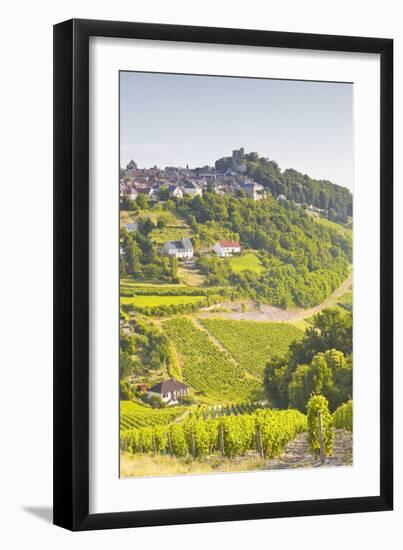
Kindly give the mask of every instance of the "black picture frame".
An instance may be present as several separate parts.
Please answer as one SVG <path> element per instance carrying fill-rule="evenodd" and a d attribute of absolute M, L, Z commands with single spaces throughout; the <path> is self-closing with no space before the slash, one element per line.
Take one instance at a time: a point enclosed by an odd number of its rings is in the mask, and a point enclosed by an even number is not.
<path fill-rule="evenodd" d="M 72 19 L 54 26 L 54 524 L 72 530 L 84 530 L 195 523 L 391 510 L 393 506 L 393 39 L 320 35 L 265 31 Z M 352 498 L 266 503 L 94 514 L 89 513 L 89 218 L 89 38 L 93 36 L 236 45 L 369 53 L 380 53 L 381 63 L 380 181 L 381 187 L 380 337 L 381 341 L 380 360 L 380 491 L 377 495 Z"/>

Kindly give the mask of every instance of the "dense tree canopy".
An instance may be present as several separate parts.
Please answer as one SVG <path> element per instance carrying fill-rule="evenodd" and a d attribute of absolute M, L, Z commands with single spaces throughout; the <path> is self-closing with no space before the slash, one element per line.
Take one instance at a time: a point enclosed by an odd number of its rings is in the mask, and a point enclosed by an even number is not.
<path fill-rule="evenodd" d="M 157 326 L 150 322 L 138 316 L 131 321 L 131 334 L 121 334 L 120 341 L 120 378 L 123 379 L 132 374 L 141 374 L 149 370 L 154 370 L 164 368 L 170 371 L 176 364 L 168 338 Z"/>
<path fill-rule="evenodd" d="M 352 398 L 352 316 L 350 312 L 346 312 L 336 309 L 329 309 L 315 316 L 312 327 L 308 328 L 303 339 L 291 345 L 289 352 L 286 356 L 273 358 L 267 365 L 264 378 L 264 383 L 267 396 L 272 406 L 282 408 L 293 407 L 305 412 L 305 406 L 311 395 L 321 394 L 328 399 L 331 409 L 335 410 L 340 404 Z"/>
<path fill-rule="evenodd" d="M 120 267 L 120 276 L 122 278 L 128 275 L 140 279 L 152 279 L 176 282 L 177 278 L 176 272 L 167 256 L 162 256 L 150 237 L 150 233 L 156 227 L 150 218 L 146 218 L 138 222 L 138 231 L 129 234 L 125 229 L 121 229 L 120 236 L 121 244 Z"/>
<path fill-rule="evenodd" d="M 202 251 L 219 239 L 239 239 L 243 247 L 259 251 L 259 257 L 264 271 L 258 274 L 251 271 L 236 273 L 232 272 L 229 261 L 210 256 L 201 256 L 198 266 L 206 276 L 209 286 L 229 285 L 248 295 L 284 308 L 293 306 L 310 307 L 323 301 L 333 290 L 339 286 L 348 273 L 352 252 L 351 240 L 337 231 L 332 230 L 317 223 L 298 207 L 285 208 L 271 198 L 256 202 L 246 198 L 239 198 L 228 195 L 222 196 L 212 193 L 205 193 L 202 198 L 198 196 L 191 200 L 185 198 L 177 202 L 177 213 L 187 220 L 194 233 L 193 240 Z"/>
<path fill-rule="evenodd" d="M 283 195 L 288 199 L 296 202 L 311 205 L 326 211 L 329 218 L 345 224 L 352 215 L 352 193 L 346 188 L 326 180 L 316 180 L 293 169 L 287 169 L 282 172 L 275 161 L 263 157 L 259 157 L 257 153 L 253 152 L 246 155 L 243 161 L 246 167 L 246 173 L 274 196 Z M 225 157 L 216 161 L 215 165 L 218 170 L 227 170 L 233 168 L 232 157 Z"/>
<path fill-rule="evenodd" d="M 189 197 L 175 200 L 170 207 L 177 218 L 186 221 L 193 243 L 198 268 L 205 276 L 207 286 L 231 287 L 238 296 L 248 297 L 283 308 L 298 307 L 309 308 L 324 301 L 341 283 L 348 276 L 352 255 L 352 242 L 348 235 L 318 223 L 302 209 L 290 203 L 280 204 L 271 197 L 260 201 L 228 194 L 223 196 L 206 191 L 203 196 Z M 177 265 L 161 254 L 161 247 L 152 239 L 153 229 L 164 230 L 164 220 L 159 218 L 155 225 L 151 216 L 138 219 L 138 230 L 131 233 L 121 230 L 121 253 L 120 271 L 121 277 L 131 276 L 140 279 L 179 282 Z M 257 256 L 261 269 L 237 271 L 232 269 L 230 260 L 216 257 L 212 251 L 212 245 L 219 240 L 240 240 L 243 250 L 252 249 Z"/>

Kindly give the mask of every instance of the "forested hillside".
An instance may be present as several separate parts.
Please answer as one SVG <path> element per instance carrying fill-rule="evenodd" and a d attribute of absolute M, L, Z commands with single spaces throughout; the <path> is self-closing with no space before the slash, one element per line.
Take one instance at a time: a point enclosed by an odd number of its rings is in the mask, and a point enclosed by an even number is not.
<path fill-rule="evenodd" d="M 289 346 L 289 351 L 285 354 L 281 354 L 269 360 L 265 372 L 264 384 L 269 401 L 272 406 L 282 408 L 292 407 L 304 411 L 308 400 L 311 395 L 322 394 L 328 401 L 332 411 L 352 397 L 352 316 L 351 312 L 334 309 L 328 309 L 314 317 L 312 326 L 306 330 L 303 338 L 295 341 Z"/>
<path fill-rule="evenodd" d="M 205 193 L 203 197 L 178 201 L 176 208 L 178 214 L 186 219 L 193 232 L 193 241 L 196 247 L 203 249 L 219 238 L 220 233 L 230 234 L 234 238 L 239 239 L 244 249 L 256 250 L 260 261 L 260 269 L 234 270 L 229 259 L 224 260 L 211 255 L 200 255 L 197 266 L 206 277 L 207 284 L 213 286 L 229 286 L 250 297 L 284 308 L 296 306 L 307 308 L 322 302 L 347 277 L 352 257 L 352 243 L 350 237 L 318 223 L 300 208 L 294 207 L 285 208 L 270 197 L 261 201 L 253 201 L 228 195 L 221 196 L 213 193 Z"/>
<path fill-rule="evenodd" d="M 248 297 L 283 308 L 298 307 L 307 308 L 323 302 L 342 282 L 348 275 L 352 257 L 352 242 L 350 234 L 319 223 L 302 209 L 290 203 L 284 206 L 271 197 L 260 201 L 256 201 L 228 194 L 223 196 L 207 191 L 202 197 L 186 198 L 170 201 L 168 215 L 182 228 L 186 228 L 195 250 L 195 262 L 199 273 L 203 276 L 204 288 L 218 287 L 231 290 L 232 297 Z M 172 231 L 164 225 L 165 210 L 158 213 L 154 207 L 146 206 L 142 211 L 137 231 L 129 234 L 123 228 L 121 232 L 121 277 L 128 275 L 139 280 L 156 280 L 166 283 L 179 283 L 177 259 L 161 255 L 160 235 L 156 240 L 155 231 Z M 238 259 L 220 258 L 211 253 L 212 244 L 224 238 L 240 241 L 245 254 Z M 188 298 L 185 304 L 171 304 L 171 312 L 183 312 L 195 309 Z M 153 307 L 165 306 L 161 298 Z M 134 302 L 127 298 L 122 307 Z M 226 294 L 221 289 L 218 294 Z"/>
<path fill-rule="evenodd" d="M 317 180 L 290 168 L 282 171 L 276 162 L 263 157 L 259 157 L 257 153 L 253 152 L 246 155 L 242 162 L 246 167 L 246 174 L 260 184 L 275 197 L 283 195 L 288 199 L 296 202 L 311 205 L 326 211 L 329 219 L 345 224 L 352 215 L 352 193 L 346 188 L 326 180 Z M 224 157 L 215 162 L 215 167 L 220 170 L 230 169 L 232 165 L 232 157 Z"/>

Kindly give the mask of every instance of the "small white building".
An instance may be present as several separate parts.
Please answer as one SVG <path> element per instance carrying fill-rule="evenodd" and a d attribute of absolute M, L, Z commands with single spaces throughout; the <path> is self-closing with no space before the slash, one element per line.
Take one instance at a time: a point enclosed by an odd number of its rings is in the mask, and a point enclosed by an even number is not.
<path fill-rule="evenodd" d="M 174 256 L 181 259 L 189 259 L 193 258 L 193 246 L 191 240 L 188 238 L 184 238 L 178 241 L 170 241 L 164 244 L 162 251 L 164 255 L 165 254 L 169 256 Z"/>
<path fill-rule="evenodd" d="M 161 381 L 148 389 L 147 394 L 147 398 L 155 397 L 159 397 L 166 403 L 170 405 L 178 404 L 182 397 L 189 395 L 189 390 L 187 386 L 173 378 Z"/>
<path fill-rule="evenodd" d="M 127 188 L 121 193 L 121 197 L 123 196 L 127 198 L 128 199 L 133 200 L 133 201 L 137 199 L 138 193 L 135 189 L 131 188 Z"/>
<path fill-rule="evenodd" d="M 255 201 L 260 200 L 264 198 L 264 190 L 263 186 L 255 182 L 246 182 L 242 184 L 241 189 L 244 191 L 248 198 L 250 198 Z"/>
<path fill-rule="evenodd" d="M 239 242 L 229 241 L 218 241 L 214 246 L 214 250 L 219 257 L 227 257 L 241 252 L 241 247 Z"/>
<path fill-rule="evenodd" d="M 183 193 L 180 187 L 176 185 L 170 185 L 168 189 L 170 199 L 171 198 L 181 198 L 183 197 Z"/>
<path fill-rule="evenodd" d="M 138 227 L 138 223 L 136 222 L 132 223 L 127 223 L 125 226 L 127 232 L 130 233 L 137 231 Z"/>
<path fill-rule="evenodd" d="M 198 183 L 194 182 L 187 182 L 183 188 L 183 194 L 185 195 L 189 195 L 192 199 L 196 196 L 202 196 L 202 188 Z"/>

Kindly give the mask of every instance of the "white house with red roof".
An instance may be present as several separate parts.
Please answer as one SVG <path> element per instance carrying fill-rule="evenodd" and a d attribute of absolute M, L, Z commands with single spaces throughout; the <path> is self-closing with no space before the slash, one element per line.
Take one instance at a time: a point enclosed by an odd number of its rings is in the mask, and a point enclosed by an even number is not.
<path fill-rule="evenodd" d="M 241 252 L 241 247 L 239 242 L 233 241 L 225 241 L 224 240 L 217 242 L 214 246 L 214 250 L 219 257 L 227 257 Z"/>

